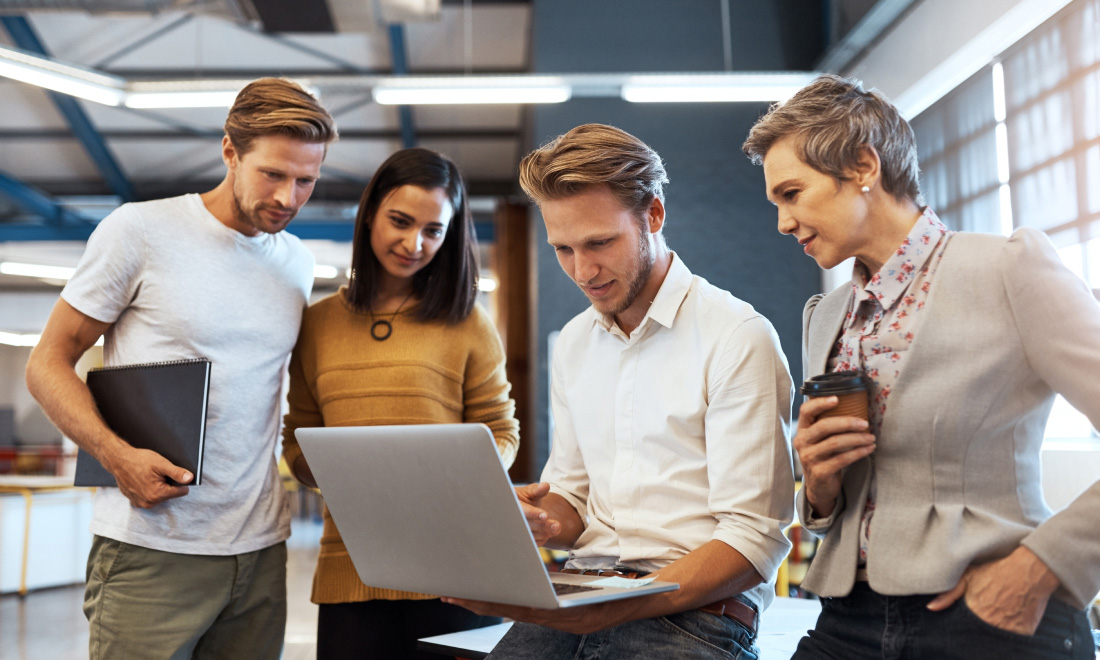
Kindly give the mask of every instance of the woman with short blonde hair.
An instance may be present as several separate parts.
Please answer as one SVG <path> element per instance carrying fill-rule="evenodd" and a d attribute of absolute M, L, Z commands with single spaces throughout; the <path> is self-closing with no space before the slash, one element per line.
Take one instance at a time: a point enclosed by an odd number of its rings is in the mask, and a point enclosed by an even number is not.
<path fill-rule="evenodd" d="M 855 257 L 851 282 L 808 301 L 804 313 L 803 362 L 807 378 L 840 371 L 867 384 L 868 415 L 830 414 L 838 405 L 838 396 L 809 397 L 801 407 L 794 445 L 805 473 L 797 504 L 802 526 L 823 539 L 802 586 L 822 597 L 822 613 L 814 630 L 801 640 L 794 658 L 935 658 L 1092 659 L 1094 646 L 1084 609 L 1100 589 L 1100 535 L 1093 521 L 1100 506 L 1100 484 L 1095 484 L 1066 509 L 1053 515 L 1042 499 L 1039 456 L 1046 419 L 1058 392 L 1100 426 L 1100 308 L 1083 282 L 1064 267 L 1044 233 L 1023 227 L 1009 237 L 951 232 L 921 200 L 914 135 L 910 127 L 884 96 L 852 80 L 826 74 L 771 110 L 754 126 L 742 149 L 764 169 L 767 196 L 778 208 L 778 228 L 826 269 Z"/>

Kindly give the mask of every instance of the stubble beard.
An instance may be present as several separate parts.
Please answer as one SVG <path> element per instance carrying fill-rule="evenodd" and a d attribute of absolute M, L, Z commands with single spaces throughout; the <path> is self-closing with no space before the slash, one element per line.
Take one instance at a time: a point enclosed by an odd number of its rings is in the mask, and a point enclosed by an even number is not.
<path fill-rule="evenodd" d="M 239 223 L 253 228 L 263 233 L 272 234 L 280 233 L 286 227 L 296 214 L 276 228 L 272 228 L 269 224 L 265 223 L 260 213 L 261 209 L 257 208 L 250 212 L 246 212 L 240 201 L 240 197 L 234 187 L 233 194 L 233 211 L 236 219 Z"/>
<path fill-rule="evenodd" d="M 654 261 L 653 251 L 648 240 L 648 234 L 644 230 L 639 232 L 639 249 L 635 261 L 635 269 L 628 286 L 626 294 L 620 302 L 612 308 L 605 311 L 600 309 L 606 315 L 614 317 L 624 312 L 632 306 L 650 278 Z"/>

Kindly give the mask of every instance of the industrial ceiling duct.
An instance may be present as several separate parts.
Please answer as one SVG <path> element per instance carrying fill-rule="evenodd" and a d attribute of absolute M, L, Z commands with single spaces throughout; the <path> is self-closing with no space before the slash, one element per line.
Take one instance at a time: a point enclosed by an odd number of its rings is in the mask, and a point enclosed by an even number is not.
<path fill-rule="evenodd" d="M 258 24 L 261 18 L 251 0 L 0 0 L 0 14 L 23 14 L 31 12 L 56 11 L 78 11 L 94 14 L 120 13 L 125 14 L 155 14 L 171 11 L 182 11 L 226 18 L 242 24 Z"/>

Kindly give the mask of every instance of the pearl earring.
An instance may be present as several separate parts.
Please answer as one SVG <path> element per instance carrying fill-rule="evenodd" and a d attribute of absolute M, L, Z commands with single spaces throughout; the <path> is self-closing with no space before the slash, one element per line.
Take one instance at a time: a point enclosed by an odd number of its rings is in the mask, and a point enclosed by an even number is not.
<path fill-rule="evenodd" d="M 871 189 L 869 186 L 865 185 L 863 187 L 862 185 L 861 191 L 864 193 L 869 193 Z"/>

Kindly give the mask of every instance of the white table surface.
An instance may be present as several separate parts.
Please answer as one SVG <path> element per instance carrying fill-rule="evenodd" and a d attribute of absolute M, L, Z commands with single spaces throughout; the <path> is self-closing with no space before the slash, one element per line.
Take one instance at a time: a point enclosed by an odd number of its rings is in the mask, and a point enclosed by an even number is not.
<path fill-rule="evenodd" d="M 53 488 L 69 486 L 73 486 L 73 476 L 25 475 L 0 475 L 0 486 L 4 486 L 14 488 Z"/>
<path fill-rule="evenodd" d="M 821 606 L 817 600 L 789 598 L 776 598 L 762 616 L 757 642 L 761 652 L 760 660 L 789 660 L 802 636 L 815 625 Z M 448 654 L 468 653 L 475 658 L 480 658 L 489 653 L 510 627 L 510 622 L 484 628 L 419 639 L 422 648 Z"/>

